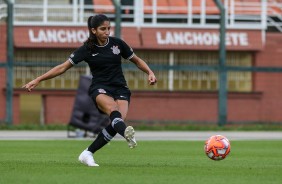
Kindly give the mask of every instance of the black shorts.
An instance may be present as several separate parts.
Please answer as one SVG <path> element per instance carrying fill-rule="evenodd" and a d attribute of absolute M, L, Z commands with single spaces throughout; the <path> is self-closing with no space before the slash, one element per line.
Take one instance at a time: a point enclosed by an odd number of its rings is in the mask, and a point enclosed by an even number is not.
<path fill-rule="evenodd" d="M 111 97 L 115 100 L 124 100 L 128 101 L 129 104 L 130 102 L 131 93 L 130 91 L 127 87 L 123 86 L 113 87 L 112 85 L 111 87 L 107 86 L 95 86 L 95 88 L 93 89 L 91 89 L 90 95 L 95 105 L 101 114 L 105 112 L 100 111 L 96 102 L 96 97 L 100 94 L 104 94 Z"/>

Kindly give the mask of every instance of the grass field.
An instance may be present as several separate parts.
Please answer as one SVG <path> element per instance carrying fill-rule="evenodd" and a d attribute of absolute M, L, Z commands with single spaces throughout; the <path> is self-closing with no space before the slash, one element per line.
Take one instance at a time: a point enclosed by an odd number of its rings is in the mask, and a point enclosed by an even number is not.
<path fill-rule="evenodd" d="M 282 182 L 282 141 L 231 141 L 231 153 L 225 160 L 219 161 L 214 161 L 205 156 L 203 149 L 204 141 L 139 141 L 139 146 L 135 149 L 129 149 L 124 141 L 113 141 L 95 154 L 95 160 L 101 167 L 88 167 L 79 163 L 77 158 L 81 151 L 89 145 L 90 141 L 84 140 L 63 140 L 57 141 L 51 140 L 39 141 L 0 141 L 0 183 L 3 184 L 46 184 L 85 184 L 89 183 L 102 184 L 181 184 L 186 183 L 195 184 L 277 184 Z"/>

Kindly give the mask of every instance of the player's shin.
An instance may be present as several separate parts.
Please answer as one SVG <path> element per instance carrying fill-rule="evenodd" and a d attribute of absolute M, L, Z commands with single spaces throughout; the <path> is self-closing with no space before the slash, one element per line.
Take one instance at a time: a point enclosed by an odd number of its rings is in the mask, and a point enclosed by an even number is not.
<path fill-rule="evenodd" d="M 93 153 L 94 153 L 105 145 L 109 142 L 110 142 L 112 138 L 116 135 L 117 132 L 112 128 L 111 124 L 109 125 L 99 133 L 97 137 L 93 143 L 88 147 L 88 151 L 92 152 Z"/>
<path fill-rule="evenodd" d="M 120 134 L 120 135 L 124 137 L 124 132 L 126 128 L 126 126 L 123 120 L 120 112 L 118 111 L 113 111 L 110 115 L 111 124 L 115 131 Z"/>

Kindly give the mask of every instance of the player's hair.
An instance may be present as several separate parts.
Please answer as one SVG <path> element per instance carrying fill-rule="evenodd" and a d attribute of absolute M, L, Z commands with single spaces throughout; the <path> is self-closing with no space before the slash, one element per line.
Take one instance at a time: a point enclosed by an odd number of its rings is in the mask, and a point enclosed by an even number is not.
<path fill-rule="evenodd" d="M 91 51 L 94 47 L 94 44 L 98 44 L 97 38 L 95 34 L 93 34 L 91 30 L 92 28 L 96 29 L 101 25 L 102 25 L 104 21 L 109 21 L 110 23 L 110 20 L 106 15 L 102 14 L 98 14 L 94 16 L 90 16 L 88 19 L 87 24 L 88 24 L 89 36 L 85 43 L 89 49 L 90 47 Z"/>

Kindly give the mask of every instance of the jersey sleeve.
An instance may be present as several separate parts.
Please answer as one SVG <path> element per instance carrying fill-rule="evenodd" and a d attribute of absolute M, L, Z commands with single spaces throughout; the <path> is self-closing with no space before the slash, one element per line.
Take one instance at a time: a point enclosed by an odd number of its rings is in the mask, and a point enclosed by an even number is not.
<path fill-rule="evenodd" d="M 87 50 L 84 45 L 80 47 L 73 52 L 69 57 L 69 61 L 74 65 L 78 64 L 79 62 L 84 61 L 85 57 L 87 53 Z"/>
<path fill-rule="evenodd" d="M 121 56 L 125 59 L 130 60 L 134 55 L 133 49 L 126 43 L 122 40 L 120 40 L 120 41 L 122 48 Z"/>

